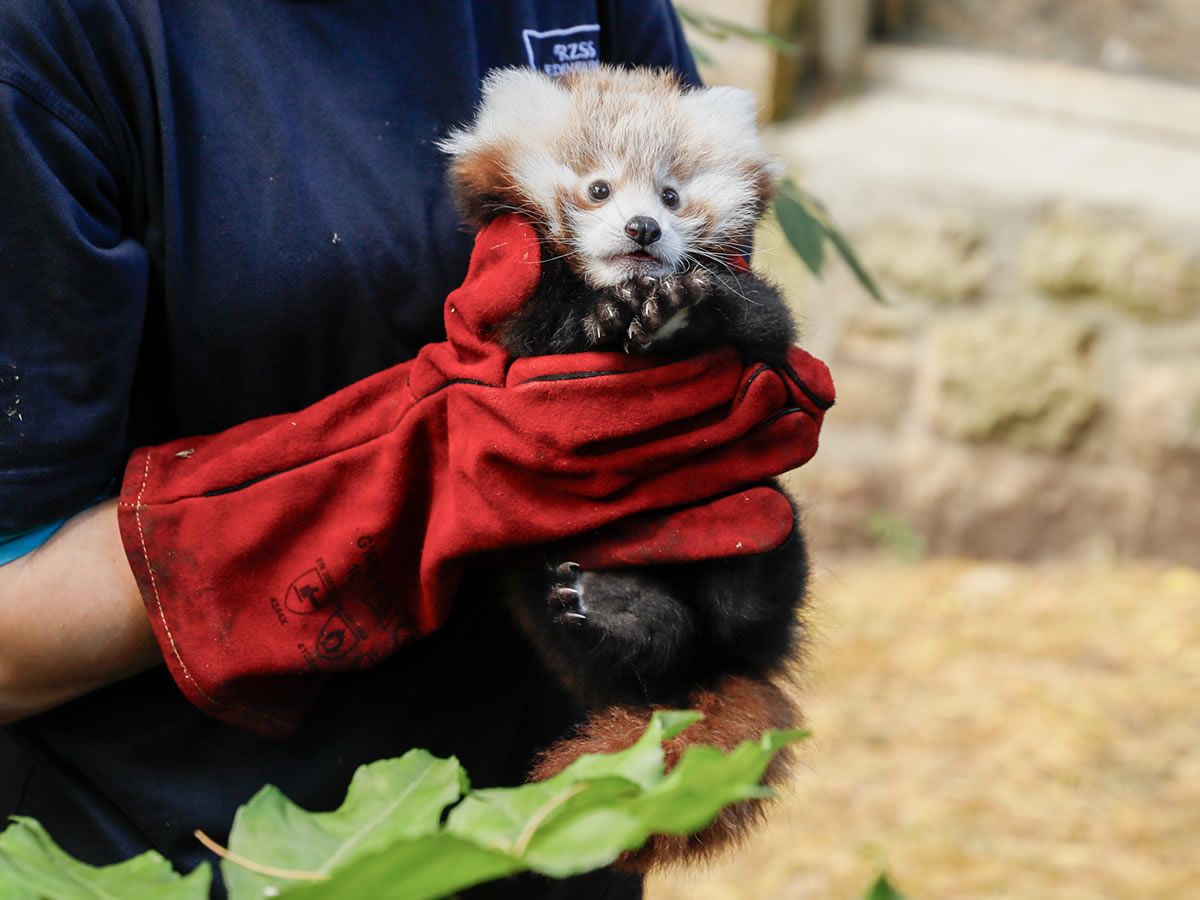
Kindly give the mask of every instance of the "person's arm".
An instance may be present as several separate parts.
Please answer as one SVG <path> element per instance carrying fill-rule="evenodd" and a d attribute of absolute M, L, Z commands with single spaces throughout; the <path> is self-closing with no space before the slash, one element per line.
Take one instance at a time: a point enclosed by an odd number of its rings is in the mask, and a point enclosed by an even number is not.
<path fill-rule="evenodd" d="M 6 724 L 50 708 L 163 662 L 121 542 L 114 499 L 85 510 L 72 518 L 41 547 L 0 567 L 0 724 Z"/>
<path fill-rule="evenodd" d="M 68 520 L 45 544 L 0 566 L 0 721 L 7 722 L 38 712 L 151 665 L 158 655 L 118 532 L 115 500 L 91 507 L 120 473 L 125 457 L 127 409 L 140 348 L 150 261 L 129 220 L 138 215 L 136 153 L 96 76 L 56 50 L 72 46 L 81 33 L 61 34 L 74 20 L 65 10 L 19 3 L 0 12 L 0 198 L 0 406 L 0 535 L 14 535 L 53 521 Z"/>

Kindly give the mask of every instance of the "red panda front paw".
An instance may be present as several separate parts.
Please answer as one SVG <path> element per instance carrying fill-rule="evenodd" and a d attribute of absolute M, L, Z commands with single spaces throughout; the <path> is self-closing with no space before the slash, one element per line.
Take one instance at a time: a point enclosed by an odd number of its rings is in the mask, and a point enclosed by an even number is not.
<path fill-rule="evenodd" d="M 700 269 L 691 272 L 669 275 L 660 279 L 645 277 L 628 282 L 629 303 L 634 311 L 627 330 L 626 353 L 637 354 L 650 352 L 669 342 L 673 335 L 686 326 L 689 310 L 705 299 L 711 290 L 711 278 Z"/>
<path fill-rule="evenodd" d="M 598 293 L 596 304 L 582 318 L 582 326 L 589 345 L 593 347 L 619 343 L 626 333 L 633 313 L 633 309 L 624 292 L 625 285 L 619 285 Z"/>
<path fill-rule="evenodd" d="M 581 578 L 581 567 L 575 562 L 565 562 L 554 569 L 555 579 L 550 587 L 548 599 L 551 610 L 552 620 L 558 623 L 581 627 L 587 623 L 587 611 L 584 605 Z"/>

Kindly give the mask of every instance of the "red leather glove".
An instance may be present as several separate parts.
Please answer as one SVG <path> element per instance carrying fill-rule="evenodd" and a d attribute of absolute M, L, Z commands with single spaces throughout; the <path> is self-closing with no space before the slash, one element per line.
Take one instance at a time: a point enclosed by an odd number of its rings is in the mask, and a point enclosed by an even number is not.
<path fill-rule="evenodd" d="M 638 522 L 628 542 L 607 531 L 592 561 L 697 558 L 679 536 L 702 518 L 711 557 L 770 549 L 790 534 L 793 513 L 770 487 L 731 493 L 803 463 L 815 452 L 822 414 L 834 395 L 825 365 L 797 350 L 789 373 L 743 363 L 729 350 L 659 366 L 615 354 L 593 353 L 512 360 L 486 336 L 531 296 L 540 275 L 539 241 L 527 222 L 507 216 L 479 232 L 466 281 L 446 301 L 447 341 L 425 347 L 415 359 L 358 382 L 302 411 L 248 422 L 218 434 L 139 449 L 130 457 L 122 487 L 119 518 L 123 542 L 172 675 L 191 702 L 215 717 L 266 736 L 286 737 L 305 715 L 322 683 L 316 673 L 374 665 L 402 644 L 436 630 L 444 621 L 468 560 L 590 533 L 627 517 L 728 494 L 709 507 Z"/>

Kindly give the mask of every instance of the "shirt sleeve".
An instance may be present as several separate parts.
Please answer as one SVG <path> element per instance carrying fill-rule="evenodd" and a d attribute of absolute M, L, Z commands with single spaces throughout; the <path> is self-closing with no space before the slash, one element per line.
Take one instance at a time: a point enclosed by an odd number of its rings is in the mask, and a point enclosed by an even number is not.
<path fill-rule="evenodd" d="M 0 192 L 5 212 L 0 218 L 0 446 L 0 535 L 11 536 L 62 520 L 89 505 L 119 473 L 125 454 L 125 423 L 145 311 L 149 267 L 146 250 L 124 229 L 117 159 L 104 130 L 76 107 L 60 100 L 53 87 L 0 55 Z"/>
<path fill-rule="evenodd" d="M 664 67 L 679 72 L 685 84 L 698 86 L 702 83 L 678 17 L 669 0 L 609 0 L 600 7 L 606 10 L 611 25 L 605 30 L 609 44 L 605 58 L 612 62 L 635 66 Z"/>
<path fill-rule="evenodd" d="M 65 523 L 67 519 L 62 519 L 50 524 L 32 529 L 16 534 L 4 536 L 0 534 L 0 566 L 3 566 L 31 552 L 46 543 Z"/>

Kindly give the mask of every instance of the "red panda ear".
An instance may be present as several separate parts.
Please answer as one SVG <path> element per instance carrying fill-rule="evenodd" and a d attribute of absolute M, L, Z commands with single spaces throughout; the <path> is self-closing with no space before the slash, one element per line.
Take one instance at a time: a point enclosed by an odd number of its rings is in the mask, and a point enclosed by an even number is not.
<path fill-rule="evenodd" d="M 504 144 L 487 144 L 455 156 L 449 168 L 449 186 L 455 204 L 469 224 L 482 226 L 508 208 L 524 206 L 524 200 L 515 190 L 511 169 L 511 157 L 509 149 Z"/>
<path fill-rule="evenodd" d="M 570 100 L 566 88 L 553 78 L 526 67 L 512 67 L 491 70 L 482 83 L 478 117 L 474 127 L 477 134 L 513 137 L 530 137 L 548 127 L 554 127 L 570 111 Z"/>
<path fill-rule="evenodd" d="M 782 173 L 782 167 L 762 146 L 757 127 L 758 106 L 756 96 L 748 90 L 724 86 L 686 90 L 680 98 L 680 107 L 698 144 L 720 148 L 737 168 L 750 187 L 759 215 L 767 209 L 774 195 L 775 185 Z"/>
<path fill-rule="evenodd" d="M 753 139 L 757 128 L 758 103 L 755 95 L 750 90 L 725 86 L 687 90 L 682 97 L 683 108 L 701 130 L 711 132 L 714 137 L 721 135 L 736 140 Z"/>
<path fill-rule="evenodd" d="M 481 99 L 476 119 L 468 126 L 455 129 L 437 145 L 451 157 L 450 174 L 451 189 L 456 203 L 472 223 L 480 224 L 495 216 L 502 206 L 527 206 L 527 199 L 518 194 L 515 184 L 530 179 L 514 177 L 517 160 L 537 156 L 565 127 L 570 114 L 571 101 L 565 89 L 548 77 L 528 68 L 507 68 L 492 71 L 483 82 Z"/>

